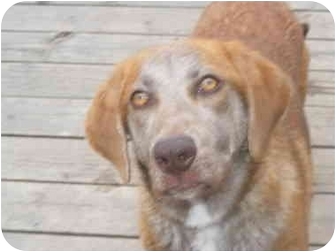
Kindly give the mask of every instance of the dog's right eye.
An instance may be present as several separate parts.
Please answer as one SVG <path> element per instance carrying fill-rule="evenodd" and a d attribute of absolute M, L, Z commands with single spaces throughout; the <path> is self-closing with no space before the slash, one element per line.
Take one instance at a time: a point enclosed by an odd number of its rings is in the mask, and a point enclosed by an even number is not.
<path fill-rule="evenodd" d="M 221 85 L 221 82 L 216 78 L 212 76 L 205 76 L 200 82 L 197 87 L 197 93 L 201 95 L 207 95 L 212 94 L 216 92 L 220 89 Z"/>
<path fill-rule="evenodd" d="M 131 97 L 131 102 L 134 107 L 139 108 L 144 106 L 148 103 L 150 99 L 149 94 L 143 91 L 138 91 L 134 93 L 133 94 Z"/>

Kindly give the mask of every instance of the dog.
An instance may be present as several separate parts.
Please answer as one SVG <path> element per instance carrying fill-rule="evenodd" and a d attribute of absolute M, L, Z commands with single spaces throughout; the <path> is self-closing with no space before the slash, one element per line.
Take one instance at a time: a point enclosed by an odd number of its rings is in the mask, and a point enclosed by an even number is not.
<path fill-rule="evenodd" d="M 140 213 L 139 222 L 140 235 L 144 248 L 150 250 L 308 250 L 309 238 L 308 231 L 310 211 L 312 170 L 309 135 L 303 108 L 307 82 L 307 72 L 309 57 L 304 41 L 307 26 L 302 26 L 283 2 L 215 2 L 206 7 L 190 38 L 167 45 L 144 49 L 117 65 L 111 78 L 99 88 L 88 111 L 86 122 L 87 139 L 95 150 L 114 164 L 125 181 L 129 181 L 129 154 L 134 153 L 142 176 Z M 127 143 L 128 135 L 131 140 L 132 148 Z"/>

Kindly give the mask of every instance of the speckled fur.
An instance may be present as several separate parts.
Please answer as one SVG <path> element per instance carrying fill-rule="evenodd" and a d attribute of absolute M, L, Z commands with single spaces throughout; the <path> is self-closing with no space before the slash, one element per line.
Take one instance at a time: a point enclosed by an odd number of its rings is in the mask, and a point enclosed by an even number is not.
<path fill-rule="evenodd" d="M 139 223 L 140 237 L 146 250 L 308 250 L 308 227 L 310 210 L 312 169 L 309 137 L 303 108 L 306 86 L 309 56 L 305 46 L 302 28 L 285 4 L 273 2 L 238 2 L 222 3 L 216 2 L 206 8 L 190 39 L 165 46 L 142 51 L 118 65 L 111 79 L 100 88 L 89 110 L 86 127 L 88 138 L 95 150 L 114 163 L 124 179 L 128 179 L 128 162 L 125 149 L 127 132 L 133 137 L 135 155 L 142 168 L 143 184 L 140 188 L 140 204 Z M 210 194 L 203 195 L 192 192 L 183 196 L 164 197 L 159 193 L 164 185 L 164 177 L 151 160 L 151 149 L 157 138 L 178 132 L 187 132 L 194 137 L 201 158 L 196 159 L 194 169 L 203 181 L 213 186 Z M 192 82 L 188 73 L 195 69 L 200 72 L 210 70 L 227 84 L 221 92 L 210 99 L 196 100 L 190 94 L 187 83 Z M 133 91 L 141 86 L 149 75 L 155 84 L 152 90 L 158 97 L 158 102 L 152 109 L 140 112 L 132 110 L 128 101 Z"/>

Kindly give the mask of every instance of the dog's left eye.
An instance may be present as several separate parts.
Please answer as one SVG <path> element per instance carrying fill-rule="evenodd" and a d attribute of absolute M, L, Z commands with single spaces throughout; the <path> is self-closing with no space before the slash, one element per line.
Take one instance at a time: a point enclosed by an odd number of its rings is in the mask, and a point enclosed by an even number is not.
<path fill-rule="evenodd" d="M 145 92 L 141 91 L 138 91 L 134 93 L 131 98 L 131 102 L 133 105 L 134 106 L 139 108 L 144 106 L 148 103 L 150 98 L 149 99 L 149 94 Z"/>
<path fill-rule="evenodd" d="M 220 85 L 219 81 L 216 79 L 212 77 L 204 77 L 200 83 L 199 83 L 197 91 L 200 94 L 208 94 L 216 92 L 219 89 Z"/>

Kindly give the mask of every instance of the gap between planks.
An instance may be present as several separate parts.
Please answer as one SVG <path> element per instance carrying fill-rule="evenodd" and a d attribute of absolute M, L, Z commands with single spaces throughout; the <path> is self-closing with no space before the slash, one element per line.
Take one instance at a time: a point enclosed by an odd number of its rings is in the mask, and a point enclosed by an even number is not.
<path fill-rule="evenodd" d="M 73 236 L 92 237 L 110 238 L 114 238 L 133 239 L 137 239 L 140 237 L 137 235 L 114 235 L 104 234 L 94 233 L 68 232 L 61 232 L 43 231 L 29 230 L 25 230 L 7 229 L 6 228 L 2 229 L 3 232 L 12 233 L 32 234 L 42 234 L 58 236 Z"/>

